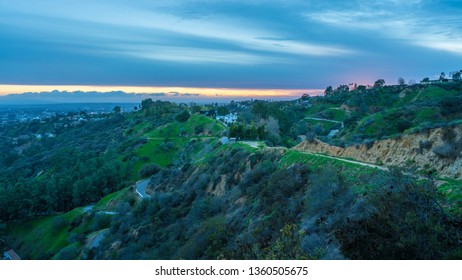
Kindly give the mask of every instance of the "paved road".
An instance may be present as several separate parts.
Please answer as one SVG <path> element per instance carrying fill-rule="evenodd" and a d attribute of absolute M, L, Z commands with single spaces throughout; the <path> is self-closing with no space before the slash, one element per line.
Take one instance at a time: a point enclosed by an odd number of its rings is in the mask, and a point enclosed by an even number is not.
<path fill-rule="evenodd" d="M 105 238 L 109 231 L 108 229 L 105 229 L 101 231 L 94 236 L 92 241 L 91 242 L 89 246 L 90 249 L 98 247 L 101 241 Z"/>
<path fill-rule="evenodd" d="M 136 191 L 141 197 L 142 198 L 147 198 L 151 197 L 146 193 L 146 188 L 150 180 L 150 178 L 142 180 L 136 182 Z"/>

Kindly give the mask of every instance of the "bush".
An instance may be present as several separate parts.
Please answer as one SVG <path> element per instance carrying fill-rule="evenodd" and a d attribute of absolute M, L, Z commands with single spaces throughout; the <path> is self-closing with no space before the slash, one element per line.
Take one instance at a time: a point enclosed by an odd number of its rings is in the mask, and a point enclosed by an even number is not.
<path fill-rule="evenodd" d="M 449 128 L 445 128 L 443 132 L 442 139 L 445 142 L 454 142 L 455 138 L 456 138 L 456 134 L 454 130 L 455 129 Z"/>
<path fill-rule="evenodd" d="M 205 126 L 202 124 L 197 126 L 194 128 L 194 131 L 196 135 L 200 134 L 204 132 Z"/>
<path fill-rule="evenodd" d="M 190 113 L 186 110 L 183 111 L 176 116 L 175 119 L 179 122 L 186 122 L 190 117 Z"/>
<path fill-rule="evenodd" d="M 314 140 L 316 137 L 316 133 L 312 131 L 309 131 L 306 135 L 306 141 L 310 143 L 314 142 Z"/>
<path fill-rule="evenodd" d="M 87 238 L 85 234 L 83 234 L 71 233 L 71 234 L 68 239 L 69 244 L 70 243 L 73 243 L 78 242 L 79 244 L 83 244 L 85 243 Z"/>
<path fill-rule="evenodd" d="M 56 259 L 63 260 L 68 260 L 77 259 L 80 252 L 80 251 L 79 247 L 77 243 L 74 243 L 66 247 L 59 251 L 57 255 L 56 254 Z"/>
<path fill-rule="evenodd" d="M 170 141 L 165 141 L 167 142 L 164 142 L 160 144 L 159 145 L 159 149 L 164 152 L 167 152 L 175 149 L 175 147 L 174 143 Z"/>
<path fill-rule="evenodd" d="M 433 149 L 433 152 L 438 156 L 442 158 L 454 159 L 458 157 L 460 153 L 460 150 L 456 148 L 457 147 L 453 144 L 449 143 L 445 143 L 445 144 L 438 146 Z"/>
<path fill-rule="evenodd" d="M 427 150 L 428 150 L 432 148 L 432 143 L 430 141 L 426 140 L 424 141 L 420 141 L 419 143 L 419 147 L 420 151 Z"/>
<path fill-rule="evenodd" d="M 96 231 L 107 228 L 109 227 L 112 219 L 112 215 L 101 213 L 100 213 L 96 215 L 95 216 L 93 220 L 93 224 L 91 225 L 91 229 L 92 231 Z"/>
<path fill-rule="evenodd" d="M 370 139 L 368 139 L 364 141 L 364 144 L 366 147 L 368 151 L 374 144 L 374 140 Z"/>
<path fill-rule="evenodd" d="M 158 165 L 154 163 L 150 163 L 152 164 L 145 164 L 141 169 L 139 172 L 139 175 L 144 178 L 147 177 L 157 174 L 160 170 L 161 172 L 161 167 Z"/>
<path fill-rule="evenodd" d="M 414 178 L 404 175 L 397 169 L 392 169 L 390 173 L 383 175 L 378 175 L 374 183 L 376 187 L 367 195 L 367 202 L 371 207 L 373 214 L 365 219 L 347 224 L 337 235 L 342 244 L 342 251 L 346 257 L 353 259 L 436 259 L 443 258 L 448 249 L 457 246 L 457 228 L 451 222 L 438 202 L 442 196 L 431 182 L 419 182 Z"/>

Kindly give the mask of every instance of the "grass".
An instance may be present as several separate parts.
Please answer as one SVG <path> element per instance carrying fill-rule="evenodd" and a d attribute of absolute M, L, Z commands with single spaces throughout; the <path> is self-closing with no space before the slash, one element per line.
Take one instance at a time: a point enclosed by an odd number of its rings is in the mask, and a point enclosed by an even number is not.
<path fill-rule="evenodd" d="M 173 122 L 160 127 L 151 132 L 146 135 L 147 137 L 158 138 L 172 138 L 179 137 L 208 136 L 212 136 L 219 137 L 226 128 L 223 124 L 217 121 L 203 115 L 193 114 L 187 121 L 183 123 L 177 122 Z"/>
<path fill-rule="evenodd" d="M 346 111 L 336 108 L 329 108 L 314 114 L 311 116 L 309 117 L 313 117 L 329 119 L 337 121 L 344 121 L 344 120 L 346 116 Z"/>
<path fill-rule="evenodd" d="M 321 125 L 324 131 L 323 130 L 323 135 L 327 135 L 331 130 L 335 129 L 339 129 L 341 128 L 341 124 L 334 122 L 320 120 L 304 119 L 305 122 L 312 126 L 319 125 L 317 124 Z"/>
<path fill-rule="evenodd" d="M 438 108 L 434 107 L 429 107 L 407 108 L 401 107 L 403 108 L 395 108 L 376 113 L 365 117 L 359 122 L 357 127 L 354 129 L 354 133 L 362 133 L 371 137 L 375 137 L 381 134 L 385 136 L 400 134 L 399 127 L 399 122 L 405 119 L 409 122 L 410 126 L 403 131 L 403 133 L 409 131 L 423 123 L 433 123 L 442 121 Z"/>
<path fill-rule="evenodd" d="M 443 88 L 436 86 L 430 86 L 426 88 L 425 88 L 423 92 L 417 95 L 416 98 L 417 100 L 421 100 L 438 99 L 444 97 L 455 96 L 457 93 L 457 91 L 449 91 Z"/>
<path fill-rule="evenodd" d="M 442 179 L 442 181 L 446 181 L 437 189 L 445 196 L 445 201 L 443 201 L 443 205 L 448 209 L 450 213 L 460 216 L 462 215 L 462 181 L 460 180 L 446 179 Z"/>
<path fill-rule="evenodd" d="M 332 105 L 324 103 L 318 102 L 313 104 L 312 105 L 312 106 L 307 109 L 306 112 L 306 116 L 309 117 L 313 114 L 314 114 L 321 111 L 328 109 Z"/>
<path fill-rule="evenodd" d="M 439 114 L 439 109 L 435 107 L 426 107 L 422 108 L 419 108 L 415 113 L 414 117 L 413 122 L 419 124 L 425 122 L 434 122 L 440 119 Z"/>
<path fill-rule="evenodd" d="M 289 150 L 284 154 L 279 163 L 279 168 L 290 166 L 291 164 L 298 163 L 307 165 L 314 171 L 328 165 L 332 166 L 338 170 L 341 175 L 345 178 L 345 181 L 350 183 L 354 185 L 356 190 L 360 192 L 366 191 L 373 186 L 365 184 L 365 180 L 362 180 L 363 177 L 382 171 L 372 167 L 364 166 L 338 160 L 305 153 L 293 150 Z"/>
<path fill-rule="evenodd" d="M 179 150 L 186 146 L 189 141 L 194 138 L 205 139 L 215 138 L 219 137 L 226 128 L 222 123 L 203 115 L 193 114 L 185 123 L 177 122 L 173 122 L 157 128 L 144 134 L 147 139 L 147 143 L 138 148 L 135 153 L 139 160 L 134 166 L 133 177 L 134 180 L 140 179 L 138 174 L 142 167 L 146 164 L 154 163 L 160 166 L 165 167 L 171 164 L 175 158 Z M 174 147 L 168 150 L 162 149 L 161 145 L 166 142 L 171 142 Z"/>
<path fill-rule="evenodd" d="M 129 187 L 123 189 L 116 192 L 111 193 L 107 195 L 97 202 L 94 207 L 95 210 L 104 211 L 109 211 L 114 210 L 113 207 L 116 204 L 112 202 L 121 200 L 128 195 L 126 194 L 131 191 Z"/>
<path fill-rule="evenodd" d="M 9 236 L 14 246 L 18 251 L 19 255 L 28 258 L 35 259 L 48 258 L 55 255 L 63 248 L 69 245 L 68 239 L 71 233 L 67 231 L 67 226 L 74 218 L 83 213 L 83 207 L 78 207 L 64 214 L 33 219 L 25 222 L 10 224 L 8 230 Z M 58 220 L 62 222 L 59 227 L 55 226 Z"/>
<path fill-rule="evenodd" d="M 71 246 L 78 246 L 75 244 L 70 244 L 68 240 L 72 233 L 92 235 L 91 228 L 92 219 L 85 218 L 77 227 L 69 231 L 69 224 L 78 216 L 84 214 L 83 207 L 80 207 L 63 214 L 51 216 L 36 218 L 20 223 L 11 223 L 8 227 L 8 236 L 7 238 L 18 252 L 21 257 L 28 259 L 49 259 L 55 257 L 64 248 Z M 115 201 L 123 200 L 131 190 L 128 187 L 119 191 L 109 194 L 96 203 L 93 209 L 99 211 L 111 211 L 115 205 Z"/>

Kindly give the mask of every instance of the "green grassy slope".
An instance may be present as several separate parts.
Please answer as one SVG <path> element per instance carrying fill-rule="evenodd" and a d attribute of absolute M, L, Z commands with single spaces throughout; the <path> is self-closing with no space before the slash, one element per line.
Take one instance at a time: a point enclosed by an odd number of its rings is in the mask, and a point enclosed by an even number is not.
<path fill-rule="evenodd" d="M 139 179 L 138 173 L 142 166 L 146 164 L 155 163 L 163 167 L 169 166 L 177 156 L 178 151 L 180 151 L 193 139 L 206 140 L 220 137 L 226 128 L 222 123 L 205 116 L 194 114 L 187 121 L 183 123 L 175 121 L 159 127 L 150 131 L 144 131 L 141 137 L 147 138 L 147 143 L 139 147 L 135 152 L 139 160 L 135 165 L 133 175 L 133 179 Z M 138 129 L 144 128 L 140 124 Z"/>
<path fill-rule="evenodd" d="M 71 235 L 75 235 L 80 234 L 87 237 L 96 231 L 102 230 L 95 223 L 95 218 L 99 215 L 106 215 L 101 212 L 110 211 L 115 211 L 114 207 L 120 202 L 128 199 L 134 195 L 130 188 L 126 188 L 120 191 L 112 193 L 98 201 L 91 210 L 85 213 L 84 207 L 75 208 L 67 213 L 32 219 L 24 222 L 12 223 L 8 224 L 8 240 L 22 258 L 31 259 L 49 259 L 55 257 L 60 251 L 69 246 L 76 246 L 80 247 L 84 244 L 75 244 L 76 242 L 71 239 Z"/>

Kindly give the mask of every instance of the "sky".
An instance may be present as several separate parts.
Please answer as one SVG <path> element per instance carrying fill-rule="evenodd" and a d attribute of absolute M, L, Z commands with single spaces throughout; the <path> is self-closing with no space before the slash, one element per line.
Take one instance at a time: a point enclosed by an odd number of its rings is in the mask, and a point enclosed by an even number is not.
<path fill-rule="evenodd" d="M 381 77 L 389 84 L 396 84 L 399 77 L 418 81 L 425 77 L 438 76 L 441 71 L 449 72 L 462 69 L 462 5 L 460 0 L 445 1 L 431 0 L 332 1 L 291 0 L 248 0 L 244 1 L 226 0 L 173 0 L 165 1 L 143 0 L 0 0 L 0 94 L 18 93 L 28 84 L 27 92 L 44 85 L 59 90 L 105 87 L 120 91 L 124 87 L 136 92 L 182 91 L 214 96 L 218 91 L 232 95 L 259 96 L 298 95 L 304 91 L 318 93 L 328 86 L 352 83 L 371 84 Z"/>

